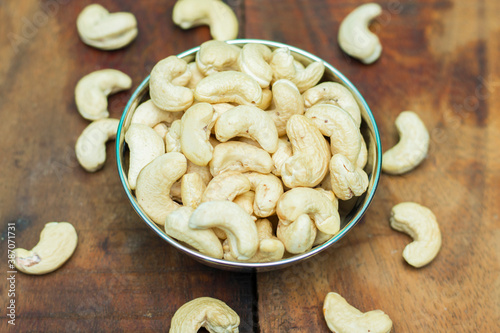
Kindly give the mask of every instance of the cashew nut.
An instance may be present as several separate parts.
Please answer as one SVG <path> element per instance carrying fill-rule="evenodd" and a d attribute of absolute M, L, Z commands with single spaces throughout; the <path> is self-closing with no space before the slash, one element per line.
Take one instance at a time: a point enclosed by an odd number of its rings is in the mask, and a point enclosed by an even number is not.
<path fill-rule="evenodd" d="M 188 29 L 202 25 L 208 25 L 210 28 L 210 35 L 216 40 L 228 40 L 235 39 L 238 34 L 238 21 L 235 14 L 229 6 L 222 1 L 214 0 L 184 0 L 177 1 L 174 7 L 172 17 L 174 23 L 184 29 Z"/>
<path fill-rule="evenodd" d="M 362 136 L 357 125 L 349 113 L 348 113 L 339 107 L 328 104 L 316 104 L 306 111 L 305 116 L 312 120 L 313 124 L 319 129 L 324 136 L 330 137 L 330 146 L 332 155 L 341 154 L 347 157 L 352 163 L 356 163 L 357 160 L 360 153 Z"/>
<path fill-rule="evenodd" d="M 277 238 L 284 244 L 285 248 L 289 253 L 296 254 L 303 253 L 311 249 L 317 234 L 317 230 L 311 218 L 307 214 L 303 214 L 290 224 L 284 224 L 280 219 L 277 229 Z"/>
<path fill-rule="evenodd" d="M 277 149 L 278 145 L 278 135 L 276 127 L 271 117 L 264 111 L 254 106 L 241 105 L 231 109 L 220 115 L 215 124 L 215 131 L 216 137 L 219 141 L 224 142 L 234 137 L 239 136 L 248 137 L 257 141 L 263 149 L 270 153 L 274 153 Z"/>
<path fill-rule="evenodd" d="M 78 139 L 75 146 L 76 157 L 81 166 L 87 171 L 94 172 L 102 168 L 106 159 L 106 143 L 107 141 L 115 138 L 119 122 L 118 119 L 107 118 L 94 121 L 87 126 Z"/>
<path fill-rule="evenodd" d="M 225 71 L 223 72 L 217 72 L 202 79 L 195 88 L 194 95 L 197 101 L 212 103 L 231 102 L 239 104 L 252 105 L 259 105 L 262 101 L 262 90 L 258 83 L 251 77 L 245 73 L 234 71 Z"/>
<path fill-rule="evenodd" d="M 132 118 L 131 123 L 136 123 L 143 124 L 148 126 L 153 127 L 160 123 L 165 123 L 170 126 L 175 120 L 181 119 L 183 112 L 167 112 L 160 109 L 154 104 L 152 100 L 148 100 L 138 106 L 134 113 Z"/>
<path fill-rule="evenodd" d="M 254 212 L 253 205 L 255 196 L 255 192 L 253 191 L 249 191 L 235 197 L 233 201 L 233 202 L 237 204 L 242 208 L 250 215 L 251 215 L 253 219 L 255 217 L 252 216 Z"/>
<path fill-rule="evenodd" d="M 164 139 L 165 139 L 165 137 L 168 132 L 168 127 L 166 123 L 158 123 L 158 124 L 152 127 L 155 132 L 161 137 Z"/>
<path fill-rule="evenodd" d="M 347 302 L 343 297 L 336 293 L 331 292 L 326 295 L 323 307 L 323 311 L 327 325 L 332 332 L 341 333 L 365 332 L 378 333 L 390 333 L 392 326 L 392 322 L 388 315 L 380 310 L 375 310 L 363 313 L 349 304 Z"/>
<path fill-rule="evenodd" d="M 413 202 L 406 202 L 395 205 L 392 209 L 390 221 L 391 227 L 396 230 L 407 234 L 412 237 L 414 241 L 406 246 L 403 252 L 404 259 L 411 265 L 418 268 L 428 264 L 436 257 L 441 247 L 441 233 L 435 216 L 430 209 Z"/>
<path fill-rule="evenodd" d="M 180 120 L 176 120 L 172 123 L 170 128 L 165 137 L 166 152 L 181 152 L 181 120 L 179 119 Z"/>
<path fill-rule="evenodd" d="M 208 164 L 212 158 L 213 148 L 209 141 L 210 134 L 213 123 L 213 115 L 214 117 L 213 107 L 207 103 L 196 103 L 186 111 L 182 117 L 181 122 L 181 133 L 180 140 L 182 153 L 192 162 L 197 165 L 204 166 Z"/>
<path fill-rule="evenodd" d="M 220 228 L 225 232 L 229 240 L 229 244 L 231 255 L 238 260 L 248 260 L 254 256 L 258 248 L 259 242 L 257 229 L 254 220 L 238 205 L 230 201 L 211 201 L 200 204 L 191 217 L 189 221 L 189 227 L 195 229 Z"/>
<path fill-rule="evenodd" d="M 202 43 L 196 55 L 196 64 L 199 71 L 206 76 L 219 72 L 232 70 L 237 71 L 239 70 L 238 60 L 241 52 L 241 50 L 238 46 L 225 43 L 227 42 L 216 40 L 213 40 Z"/>
<path fill-rule="evenodd" d="M 251 186 L 250 182 L 247 177 L 240 173 L 232 171 L 227 172 L 223 173 L 216 176 L 209 182 L 204 193 L 202 197 L 202 202 L 221 200 L 233 201 L 235 197 L 250 190 Z"/>
<path fill-rule="evenodd" d="M 368 3 L 358 7 L 345 17 L 340 26 L 338 34 L 338 42 L 341 49 L 349 55 L 360 60 L 366 64 L 370 64 L 376 61 L 380 56 L 382 50 L 382 46 L 377 36 L 369 30 L 369 23 L 383 12 L 380 5 L 376 3 Z"/>
<path fill-rule="evenodd" d="M 199 173 L 187 173 L 182 176 L 181 181 L 181 198 L 183 206 L 188 206 L 192 208 L 196 208 L 201 202 L 203 194 L 206 189 L 206 185 L 203 180 Z"/>
<path fill-rule="evenodd" d="M 340 216 L 334 202 L 326 195 L 314 189 L 310 188 L 298 187 L 285 192 L 280 198 L 277 204 L 276 211 L 281 223 L 285 225 L 289 225 L 299 218 L 302 214 L 307 214 L 313 219 L 316 226 L 322 232 L 330 234 L 336 234 L 340 228 Z"/>
<path fill-rule="evenodd" d="M 98 4 L 91 4 L 84 8 L 77 18 L 77 29 L 80 37 L 84 43 L 93 47 L 104 50 L 113 50 L 121 48 L 127 45 L 135 39 L 138 33 L 136 18 L 132 13 L 120 12 L 110 14 L 104 7 Z"/>
<path fill-rule="evenodd" d="M 307 186 L 312 187 L 321 182 L 328 170 L 328 163 L 330 159 L 330 149 L 327 142 L 321 133 L 311 121 L 311 120 L 302 115 L 293 115 L 289 120 L 286 127 L 288 136 L 292 146 L 293 156 L 287 159 L 282 166 L 281 171 L 282 181 L 286 186 L 291 188 L 301 186 Z"/>
<path fill-rule="evenodd" d="M 330 239 L 334 236 L 334 234 L 326 233 L 323 232 L 319 230 L 318 229 L 315 239 L 313 243 L 313 247 L 324 243 Z M 331 190 L 326 190 L 320 187 L 316 188 L 313 189 L 324 195 L 331 201 L 333 202 L 335 209 L 339 209 L 339 204 L 338 200 L 335 195 Z"/>
<path fill-rule="evenodd" d="M 285 249 L 283 244 L 277 237 L 273 235 L 273 230 L 271 222 L 267 219 L 260 219 L 255 222 L 257 229 L 259 237 L 259 247 L 255 255 L 245 262 L 268 262 L 277 261 L 283 258 L 284 253 Z M 224 251 L 224 259 L 232 261 L 236 261 L 229 252 L 228 241 L 226 240 L 223 247 Z"/>
<path fill-rule="evenodd" d="M 143 168 L 157 157 L 165 153 L 165 145 L 163 140 L 151 127 L 141 124 L 131 124 L 125 135 L 125 140 L 128 145 L 130 152 L 128 178 L 129 185 L 132 190 L 135 189 L 138 175 Z"/>
<path fill-rule="evenodd" d="M 245 44 L 241 50 L 240 56 L 238 60 L 239 68 L 241 71 L 249 75 L 258 82 L 261 87 L 264 88 L 268 87 L 273 77 L 273 71 L 269 63 L 272 52 L 268 47 L 262 44 L 258 44 L 248 43 L 250 44 Z"/>
<path fill-rule="evenodd" d="M 213 230 L 209 229 L 203 230 L 197 230 L 189 228 L 188 223 L 191 216 L 194 210 L 193 208 L 184 206 L 177 209 L 172 212 L 166 217 L 164 226 L 166 234 L 178 240 L 188 244 L 202 253 L 215 258 L 223 258 L 223 251 L 221 243 L 215 234 Z"/>
<path fill-rule="evenodd" d="M 268 217 L 275 213 L 277 203 L 283 193 L 283 186 L 281 180 L 277 177 L 271 174 L 264 174 L 256 172 L 244 173 L 250 182 L 251 190 L 255 192 L 254 205 L 253 203 L 255 216 L 262 217 Z"/>
<path fill-rule="evenodd" d="M 323 76 L 325 68 L 323 63 L 319 61 L 311 63 L 304 70 L 295 65 L 295 60 L 293 56 L 290 52 L 289 48 L 285 47 L 283 48 L 279 48 L 273 51 L 272 56 L 270 61 L 270 65 L 273 71 L 273 77 L 275 81 L 282 79 L 287 79 L 293 82 L 297 87 L 301 93 L 316 85 Z"/>
<path fill-rule="evenodd" d="M 382 170 L 387 173 L 392 174 L 402 174 L 411 170 L 418 166 L 425 158 L 428 151 L 430 138 L 427 130 L 424 124 L 417 114 L 411 111 L 403 111 L 397 118 L 395 124 L 400 136 L 400 142 L 383 154 L 382 163 Z"/>
<path fill-rule="evenodd" d="M 113 69 L 105 69 L 101 70 L 95 71 L 80 79 L 75 88 L 75 100 L 78 111 L 86 120 L 95 120 L 109 117 L 107 96 L 114 93 L 130 88 L 132 85 L 132 81 L 130 77 L 123 72 Z"/>
<path fill-rule="evenodd" d="M 229 141 L 216 146 L 213 151 L 213 157 L 209 164 L 211 174 L 215 176 L 228 171 L 236 171 L 240 172 L 255 171 L 265 174 L 270 173 L 273 166 L 273 162 L 269 154 L 264 150 L 247 143 L 235 141 Z"/>
<path fill-rule="evenodd" d="M 282 166 L 288 158 L 289 158 L 293 155 L 292 146 L 290 142 L 288 141 L 288 137 L 284 136 L 279 138 L 278 144 L 278 148 L 275 153 L 271 155 L 274 165 L 271 172 L 277 176 L 281 176 L 281 170 Z"/>
<path fill-rule="evenodd" d="M 211 174 L 208 166 L 199 166 L 195 164 L 188 160 L 187 161 L 187 169 L 186 174 L 195 173 L 199 175 L 205 187 L 209 182 L 213 178 Z M 181 185 L 182 179 L 173 184 L 170 190 L 170 194 L 173 199 L 182 202 Z"/>
<path fill-rule="evenodd" d="M 305 107 L 309 108 L 316 104 L 332 104 L 338 106 L 350 114 L 359 128 L 362 120 L 360 109 L 354 97 L 350 91 L 340 83 L 334 82 L 323 82 L 307 90 L 303 95 Z"/>
<path fill-rule="evenodd" d="M 262 89 L 262 99 L 260 103 L 254 105 L 263 110 L 266 110 L 271 106 L 273 98 L 273 93 L 269 87 Z"/>
<path fill-rule="evenodd" d="M 162 110 L 171 112 L 176 111 L 181 111 L 185 110 L 193 104 L 193 93 L 191 89 L 185 87 L 189 82 L 191 78 L 191 73 L 185 60 L 181 59 L 176 56 L 169 56 L 156 64 L 152 69 L 149 83 L 151 99 L 158 108 Z"/>
<path fill-rule="evenodd" d="M 348 158 L 340 154 L 336 154 L 331 158 L 329 167 L 331 180 L 331 187 L 337 198 L 344 200 L 350 199 L 354 196 L 360 196 L 365 192 L 368 186 L 369 182 L 366 172 L 361 169 L 356 165 L 351 162 Z"/>
<path fill-rule="evenodd" d="M 302 96 L 296 86 L 290 81 L 285 79 L 281 79 L 273 83 L 272 90 L 273 94 L 273 98 L 272 102 L 274 105 L 273 109 L 267 111 L 273 120 L 278 131 L 278 135 L 282 136 L 286 134 L 286 124 L 291 116 L 295 114 L 303 115 L 304 111 L 304 102 Z"/>
<path fill-rule="evenodd" d="M 77 246 L 78 237 L 75 229 L 69 222 L 48 222 L 45 226 L 40 235 L 40 239 L 37 245 L 30 251 L 20 248 L 13 249 L 15 256 L 14 265 L 20 271 L 27 274 L 40 275 L 54 271 L 63 265 L 73 254 Z"/>
<path fill-rule="evenodd" d="M 198 69 L 196 62 L 192 62 L 188 64 L 188 69 L 190 73 L 191 71 L 191 78 L 187 84 L 186 85 L 187 88 L 191 89 L 195 89 L 196 85 L 206 76 Z"/>
<path fill-rule="evenodd" d="M 137 179 L 136 197 L 139 204 L 146 214 L 156 223 L 160 225 L 164 225 L 166 216 L 181 206 L 172 200 L 170 193 L 170 189 L 173 183 L 185 174 L 187 167 L 187 162 L 185 157 L 181 153 L 173 152 L 161 155 L 143 168 Z"/>

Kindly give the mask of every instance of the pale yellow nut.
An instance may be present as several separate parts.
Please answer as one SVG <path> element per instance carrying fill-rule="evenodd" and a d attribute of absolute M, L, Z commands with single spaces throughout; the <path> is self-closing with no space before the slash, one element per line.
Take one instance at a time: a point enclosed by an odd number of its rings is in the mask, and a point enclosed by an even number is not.
<path fill-rule="evenodd" d="M 111 13 L 101 5 L 97 4 L 91 4 L 83 9 L 77 19 L 77 29 L 80 37 L 84 43 L 93 47 L 104 50 L 113 50 L 121 48 L 132 42 L 136 37 L 138 33 L 136 17 L 133 14 L 124 12 Z"/>
<path fill-rule="evenodd" d="M 278 145 L 278 135 L 276 127 L 271 117 L 264 111 L 254 106 L 240 105 L 225 112 L 218 118 L 215 124 L 215 134 L 217 139 L 222 142 L 228 141 L 230 139 L 239 136 L 251 138 L 257 141 L 263 149 L 270 153 L 276 152 Z"/>
<path fill-rule="evenodd" d="M 362 137 L 359 128 L 350 114 L 339 107 L 328 104 L 316 104 L 306 111 L 305 116 L 309 118 L 313 123 L 321 132 L 325 136 L 330 137 L 330 146 L 332 155 L 341 154 L 347 157 L 352 163 L 356 163 L 360 153 Z"/>
<path fill-rule="evenodd" d="M 315 239 L 313 243 L 313 247 L 319 245 L 320 245 L 331 239 L 335 234 L 326 233 L 319 230 L 318 229 Z M 313 189 L 324 195 L 334 204 L 335 209 L 339 209 L 339 204 L 338 200 L 332 190 L 326 190 L 320 187 L 318 187 Z"/>
<path fill-rule="evenodd" d="M 331 175 L 329 170 L 323 179 L 317 186 L 318 187 L 328 191 L 330 191 L 332 190 L 331 181 Z"/>
<path fill-rule="evenodd" d="M 283 193 L 283 185 L 280 179 L 274 175 L 270 174 L 264 174 L 256 172 L 251 172 L 243 174 L 250 180 L 251 190 L 255 192 L 254 205 L 254 214 L 259 217 L 267 217 L 273 215 L 275 212 L 277 203 Z"/>
<path fill-rule="evenodd" d="M 213 120 L 214 114 L 213 107 L 208 103 L 196 103 L 187 110 L 182 117 L 181 121 L 180 140 L 182 153 L 193 163 L 200 166 L 204 166 L 208 164 L 212 158 L 213 148 L 209 141 L 211 129 L 214 123 Z"/>
<path fill-rule="evenodd" d="M 248 191 L 246 192 L 241 194 L 237 196 L 233 199 L 233 202 L 237 204 L 242 208 L 250 215 L 252 216 L 254 212 L 253 207 L 255 195 L 255 191 Z"/>
<path fill-rule="evenodd" d="M 103 167 L 106 159 L 106 141 L 115 139 L 119 123 L 118 119 L 107 118 L 95 121 L 89 124 L 84 130 L 77 140 L 75 147 L 75 151 L 78 162 L 87 172 L 95 172 Z"/>
<path fill-rule="evenodd" d="M 390 224 L 393 229 L 406 233 L 413 238 L 413 242 L 406 246 L 403 252 L 404 259 L 411 265 L 418 268 L 428 264 L 436 257 L 441 247 L 442 240 L 440 230 L 435 216 L 430 209 L 416 203 L 410 202 L 404 202 L 394 206 L 391 213 Z"/>
<path fill-rule="evenodd" d="M 277 229 L 277 237 L 284 245 L 287 252 L 294 254 L 304 253 L 312 248 L 317 233 L 317 229 L 314 223 L 307 214 L 303 214 L 290 224 L 284 224 L 280 219 Z"/>
<path fill-rule="evenodd" d="M 196 230 L 188 227 L 188 222 L 195 208 L 185 206 L 177 209 L 170 213 L 166 218 L 164 227 L 166 234 L 182 242 L 186 243 L 196 249 L 203 254 L 220 259 L 223 257 L 223 251 L 221 243 L 215 234 L 213 230 L 208 229 L 204 230 Z"/>
<path fill-rule="evenodd" d="M 304 112 L 304 102 L 301 94 L 293 82 L 285 79 L 281 79 L 273 83 L 272 87 L 273 97 L 272 103 L 273 107 L 267 111 L 275 123 L 279 136 L 284 136 L 286 133 L 286 124 L 292 115 L 297 114 L 302 115 Z"/>
<path fill-rule="evenodd" d="M 273 77 L 274 81 L 281 79 L 286 79 L 292 81 L 297 87 L 301 93 L 314 86 L 319 82 L 323 75 L 325 68 L 323 63 L 319 61 L 310 63 L 308 66 L 303 69 L 296 65 L 296 62 L 288 47 L 280 48 L 273 51 L 272 56 L 270 61 L 270 65 L 273 71 Z"/>
<path fill-rule="evenodd" d="M 15 255 L 14 264 L 17 269 L 22 272 L 27 274 L 40 275 L 54 271 L 63 265 L 72 255 L 77 247 L 78 237 L 75 229 L 69 222 L 48 222 L 45 226 L 40 235 L 40 239 L 37 245 L 30 251 L 20 248 L 13 249 Z"/>
<path fill-rule="evenodd" d="M 152 127 L 155 132 L 161 137 L 164 139 L 165 139 L 165 137 L 168 132 L 168 125 L 165 123 L 158 123 L 158 124 Z"/>
<path fill-rule="evenodd" d="M 196 62 L 192 62 L 188 64 L 188 69 L 190 73 L 191 71 L 191 78 L 187 84 L 186 85 L 187 88 L 194 90 L 196 86 L 205 76 L 198 68 Z"/>
<path fill-rule="evenodd" d="M 214 0 L 178 0 L 174 7 L 172 17 L 174 23 L 184 29 L 188 29 L 202 25 L 208 25 L 210 28 L 210 33 L 213 39 L 223 41 L 237 38 L 238 32 L 238 21 L 235 14 L 229 6 L 222 1 Z"/>
<path fill-rule="evenodd" d="M 263 149 L 247 143 L 236 141 L 229 141 L 217 145 L 214 149 L 212 159 L 209 164 L 211 173 L 214 177 L 228 171 L 236 171 L 240 172 L 255 171 L 265 174 L 270 172 L 273 166 L 273 162 L 270 155 Z"/>
<path fill-rule="evenodd" d="M 287 137 L 285 136 L 279 138 L 278 144 L 278 148 L 275 153 L 271 155 L 274 165 L 271 172 L 277 176 L 281 176 L 281 170 L 282 166 L 288 158 L 289 158 L 293 155 L 292 146 Z"/>
<path fill-rule="evenodd" d="M 360 196 L 365 192 L 369 184 L 369 180 L 366 172 L 361 169 L 351 162 L 344 156 L 340 154 L 335 154 L 330 161 L 329 167 L 331 180 L 331 187 L 337 198 L 344 200 L 348 200 L 355 196 Z"/>
<path fill-rule="evenodd" d="M 75 100 L 78 111 L 86 120 L 95 120 L 109 117 L 108 106 L 108 95 L 124 90 L 129 89 L 132 85 L 132 81 L 130 77 L 123 72 L 113 69 L 103 69 L 88 74 L 79 80 L 75 88 Z"/>
<path fill-rule="evenodd" d="M 173 152 L 161 155 L 144 167 L 140 173 L 137 180 L 137 187 L 135 193 L 137 198 L 137 202 L 147 215 L 156 223 L 160 225 L 164 225 L 166 216 L 181 206 L 172 200 L 170 193 L 171 185 L 185 174 L 187 167 L 187 159 L 180 153 Z"/>
<path fill-rule="evenodd" d="M 216 176 L 209 182 L 205 191 L 202 197 L 202 202 L 206 202 L 210 201 L 219 200 L 233 201 L 235 197 L 250 190 L 251 186 L 250 182 L 247 177 L 242 174 L 238 172 L 233 171 L 229 171 L 223 173 Z"/>
<path fill-rule="evenodd" d="M 161 123 L 165 123 L 169 126 L 176 120 L 181 119 L 183 112 L 170 112 L 164 111 L 160 109 L 154 104 L 152 100 L 148 100 L 137 107 L 132 117 L 131 123 L 136 123 L 143 124 L 148 126 L 153 127 Z"/>
<path fill-rule="evenodd" d="M 196 54 L 196 61 L 197 69 L 205 76 L 207 76 L 219 72 L 232 70 L 237 72 L 239 69 L 238 60 L 241 52 L 241 48 L 235 45 L 229 44 L 223 41 L 215 40 L 211 40 L 201 44 L 200 49 Z"/>
<path fill-rule="evenodd" d="M 334 202 L 329 197 L 315 189 L 302 187 L 298 187 L 285 192 L 280 198 L 277 204 L 276 209 L 277 214 L 282 224 L 288 225 L 294 222 L 300 216 L 304 214 L 309 215 L 314 222 L 317 228 L 323 232 L 330 234 L 334 234 L 338 232 L 340 228 L 340 216 Z"/>
<path fill-rule="evenodd" d="M 180 120 L 175 120 L 171 125 L 171 126 L 164 139 L 165 141 L 165 146 L 166 152 L 181 152 L 181 120 L 179 119 Z"/>
<path fill-rule="evenodd" d="M 243 46 L 238 60 L 239 68 L 241 71 L 249 75 L 257 81 L 262 88 L 268 87 L 273 77 L 273 72 L 269 63 L 272 53 L 268 46 L 261 44 L 250 43 Z"/>
<path fill-rule="evenodd" d="M 262 99 L 260 103 L 255 104 L 258 108 L 262 110 L 266 110 L 271 107 L 273 99 L 273 93 L 269 87 L 262 89 Z"/>
<path fill-rule="evenodd" d="M 165 153 L 165 145 L 163 139 L 149 126 L 141 124 L 131 124 L 125 135 L 125 141 L 127 144 L 130 151 L 128 177 L 128 181 L 130 189 L 135 189 L 138 175 L 143 168 L 157 157 Z"/>
<path fill-rule="evenodd" d="M 215 73 L 204 78 L 199 82 L 194 91 L 194 95 L 197 101 L 212 103 L 218 103 L 227 102 L 248 105 L 259 105 L 262 101 L 262 90 L 258 83 L 251 77 L 247 74 L 235 71 L 224 71 Z"/>
<path fill-rule="evenodd" d="M 331 292 L 326 295 L 323 307 L 323 311 L 327 325 L 332 332 L 339 333 L 389 333 L 392 328 L 392 322 L 388 315 L 380 310 L 375 310 L 364 313 L 347 303 L 347 302 L 341 295 Z"/>
<path fill-rule="evenodd" d="M 213 178 L 211 174 L 208 166 L 199 166 L 195 164 L 188 160 L 187 161 L 187 169 L 186 174 L 195 173 L 199 175 L 205 187 L 209 182 Z M 177 180 L 172 186 L 170 192 L 171 197 L 175 200 L 182 202 L 181 185 L 181 180 Z"/>
<path fill-rule="evenodd" d="M 323 82 L 305 91 L 303 95 L 305 106 L 306 108 L 310 108 L 314 105 L 319 104 L 332 104 L 338 106 L 350 114 L 359 128 L 362 120 L 361 117 L 361 112 L 358 104 L 352 93 L 347 88 L 341 84 L 336 82 Z"/>
<path fill-rule="evenodd" d="M 287 124 L 287 134 L 292 145 L 293 155 L 284 162 L 281 168 L 281 175 L 284 185 L 290 188 L 302 186 L 313 187 L 320 183 L 328 171 L 328 164 L 331 154 L 326 140 L 310 119 L 302 115 L 293 115 L 289 120 Z"/>
<path fill-rule="evenodd" d="M 176 56 L 169 56 L 156 64 L 153 68 L 151 72 L 149 84 L 151 100 L 159 109 L 170 112 L 183 111 L 190 107 L 194 102 L 192 89 L 185 87 L 189 82 L 191 78 L 191 73 L 185 60 L 181 59 Z"/>
<path fill-rule="evenodd" d="M 229 243 L 231 254 L 236 260 L 247 260 L 253 257 L 257 251 L 259 243 L 257 228 L 253 219 L 238 205 L 230 201 L 211 201 L 200 204 L 191 217 L 189 221 L 189 227 L 195 229 L 199 229 L 220 228 L 226 233 Z"/>
<path fill-rule="evenodd" d="M 377 36 L 369 30 L 369 23 L 383 12 L 380 5 L 376 3 L 367 3 L 358 7 L 345 17 L 340 25 L 338 35 L 338 43 L 342 50 L 349 55 L 360 60 L 366 64 L 370 64 L 374 62 L 379 58 L 382 51 L 382 46 Z"/>
<path fill-rule="evenodd" d="M 427 155 L 429 146 L 430 139 L 429 134 L 425 125 L 415 112 L 409 111 L 403 111 L 397 118 L 395 124 L 401 140 L 393 147 L 384 153 L 382 159 L 382 170 L 387 173 L 392 174 L 403 174 L 415 168 L 424 160 Z"/>
<path fill-rule="evenodd" d="M 205 193 L 206 186 L 200 174 L 196 173 L 187 173 L 182 176 L 181 181 L 181 196 L 182 204 L 192 208 L 196 208 L 201 202 L 204 191 Z"/>

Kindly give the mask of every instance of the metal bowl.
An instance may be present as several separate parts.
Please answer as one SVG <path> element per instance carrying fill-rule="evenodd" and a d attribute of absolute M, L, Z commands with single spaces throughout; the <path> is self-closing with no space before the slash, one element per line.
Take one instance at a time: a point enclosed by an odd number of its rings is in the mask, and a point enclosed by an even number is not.
<path fill-rule="evenodd" d="M 361 132 L 366 142 L 368 150 L 368 162 L 365 169 L 369 177 L 369 185 L 367 190 L 362 196 L 352 199 L 347 204 L 347 211 L 341 217 L 341 229 L 335 236 L 325 243 L 315 247 L 308 252 L 288 257 L 276 262 L 262 263 L 249 263 L 235 262 L 209 257 L 179 242 L 165 234 L 162 228 L 155 224 L 140 207 L 134 194 L 129 186 L 127 178 L 128 162 L 126 158 L 127 147 L 124 140 L 126 132 L 131 122 L 132 117 L 138 105 L 149 98 L 149 76 L 140 84 L 131 97 L 125 108 L 118 127 L 116 142 L 116 155 L 119 175 L 126 193 L 133 207 L 142 219 L 157 235 L 176 248 L 202 263 L 220 269 L 236 271 L 267 271 L 285 267 L 305 260 L 329 248 L 347 234 L 360 220 L 368 208 L 374 196 L 379 181 L 382 156 L 381 144 L 378 129 L 372 113 L 364 99 L 352 83 L 338 70 L 321 59 L 307 52 L 292 46 L 272 41 L 249 39 L 230 40 L 226 43 L 242 46 L 248 43 L 261 43 L 272 49 L 283 47 L 288 47 L 296 59 L 306 65 L 315 61 L 322 61 L 325 66 L 325 73 L 322 81 L 334 81 L 342 84 L 351 91 L 360 107 L 362 119 Z M 178 57 L 190 62 L 194 60 L 198 47 L 180 53 Z"/>

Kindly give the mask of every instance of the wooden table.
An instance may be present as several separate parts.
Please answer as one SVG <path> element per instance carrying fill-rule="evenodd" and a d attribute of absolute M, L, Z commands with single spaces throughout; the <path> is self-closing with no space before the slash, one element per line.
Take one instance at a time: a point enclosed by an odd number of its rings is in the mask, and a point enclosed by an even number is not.
<path fill-rule="evenodd" d="M 0 330 L 43 332 L 167 331 L 176 308 L 198 296 L 221 298 L 241 316 L 240 332 L 328 332 L 321 310 L 327 292 L 336 291 L 362 311 L 381 309 L 393 319 L 393 332 L 496 332 L 500 330 L 499 206 L 500 190 L 500 23 L 500 3 L 496 0 L 469 1 L 451 0 L 383 0 L 384 13 L 373 25 L 385 48 L 379 61 L 369 67 L 344 55 L 336 44 L 339 22 L 362 1 L 346 0 L 228 0 L 240 19 L 240 37 L 276 40 L 307 50 L 339 68 L 358 88 L 374 112 L 385 149 L 398 142 L 393 120 L 402 110 L 418 112 L 430 131 L 431 141 L 429 156 L 419 168 L 403 176 L 383 175 L 375 199 L 361 223 L 328 252 L 285 270 L 256 274 L 240 274 L 216 270 L 198 263 L 166 244 L 144 224 L 130 206 L 118 177 L 113 144 L 107 145 L 108 160 L 103 170 L 93 174 L 85 172 L 77 163 L 73 147 L 77 138 L 88 122 L 77 113 L 73 90 L 79 78 L 96 69 L 116 68 L 132 76 L 135 88 L 158 60 L 198 45 L 211 38 L 206 26 L 185 32 L 174 25 L 171 19 L 173 0 L 99 1 L 111 11 L 130 11 L 138 17 L 139 37 L 124 50 L 107 52 L 88 47 L 79 40 L 75 25 L 77 15 L 90 1 L 44 0 L 3 1 L 0 5 L 0 152 L 0 199 L 2 276 Z M 15 246 L 29 248 L 36 244 L 44 224 L 50 221 L 69 221 L 78 229 L 79 245 L 71 260 L 54 273 L 43 276 L 15 275 L 15 298 L 8 296 L 7 271 L 8 223 L 15 225 Z M 401 252 L 411 238 L 388 227 L 391 206 L 403 201 L 416 201 L 432 209 L 438 218 L 444 241 L 438 257 L 427 267 L 415 270 L 402 259 Z M 109 98 L 110 116 L 119 117 L 134 88 Z M 15 327 L 8 324 L 6 306 L 15 299 Z"/>

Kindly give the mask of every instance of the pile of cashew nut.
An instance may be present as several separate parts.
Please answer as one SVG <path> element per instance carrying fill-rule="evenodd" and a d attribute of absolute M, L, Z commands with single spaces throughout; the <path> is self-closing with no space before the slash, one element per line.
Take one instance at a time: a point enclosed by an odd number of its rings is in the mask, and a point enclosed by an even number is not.
<path fill-rule="evenodd" d="M 337 200 L 347 200 L 363 194 L 368 186 L 368 176 L 364 170 L 367 159 L 366 145 L 360 131 L 361 117 L 359 106 L 350 91 L 340 83 L 322 80 L 325 65 L 320 61 L 304 64 L 298 61 L 287 47 L 272 49 L 263 44 L 249 43 L 241 47 L 221 41 L 212 40 L 202 44 L 192 63 L 176 56 L 170 56 L 158 62 L 152 70 L 149 83 L 151 99 L 137 106 L 124 137 L 129 150 L 128 183 L 143 211 L 170 236 L 208 256 L 234 261 L 257 262 L 277 261 L 287 256 L 303 253 L 327 241 L 340 231 L 341 224 Z"/>

